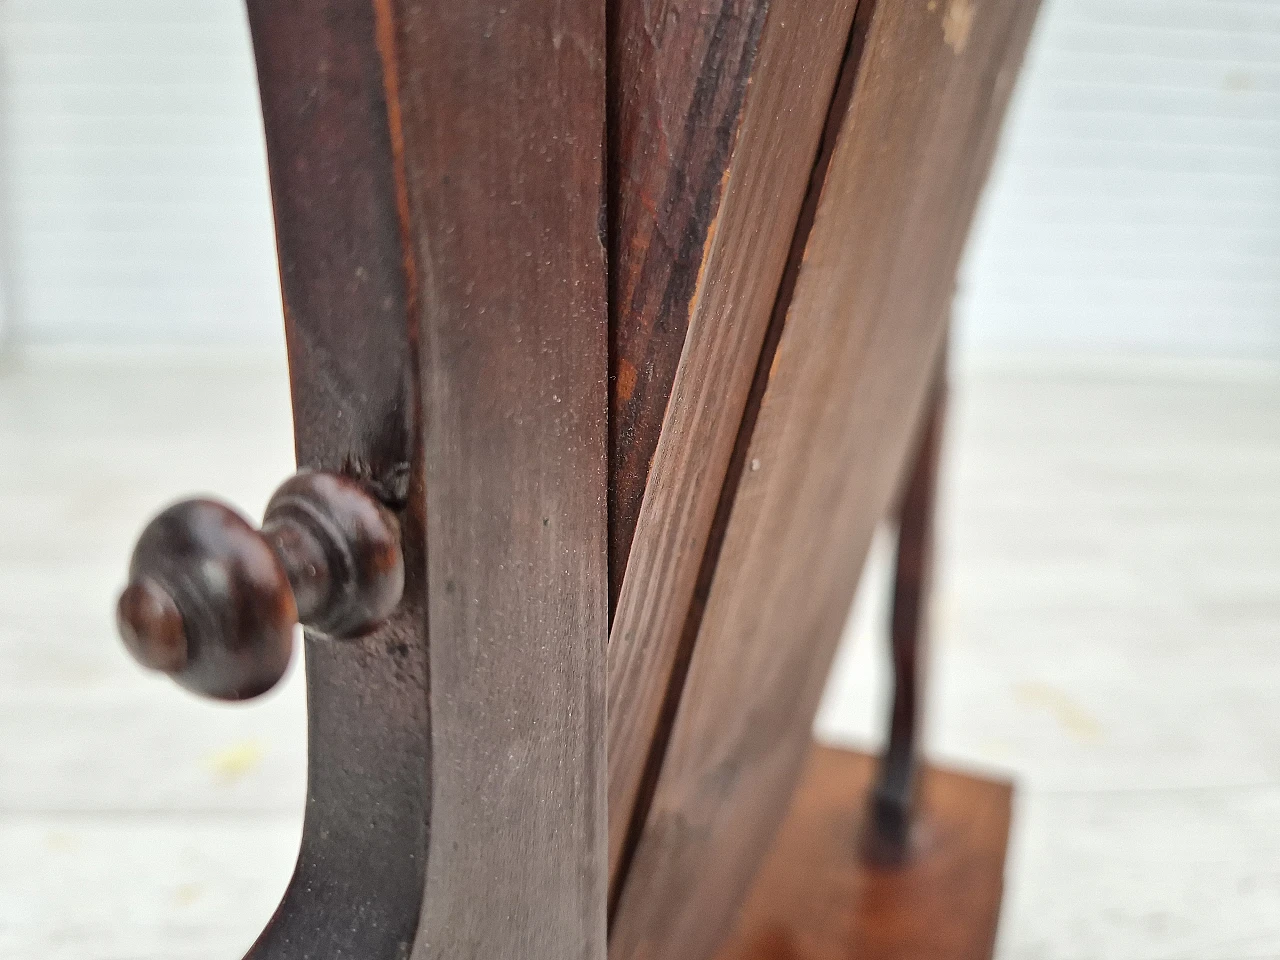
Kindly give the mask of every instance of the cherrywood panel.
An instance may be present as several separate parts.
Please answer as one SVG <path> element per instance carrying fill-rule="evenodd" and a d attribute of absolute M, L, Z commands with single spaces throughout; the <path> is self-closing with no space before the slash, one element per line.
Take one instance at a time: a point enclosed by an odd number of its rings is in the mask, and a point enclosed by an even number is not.
<path fill-rule="evenodd" d="M 617 882 L 655 739 L 662 742 L 663 711 L 699 569 L 753 374 L 814 162 L 854 10 L 854 0 L 775 0 L 764 2 L 685 3 L 668 29 L 670 5 L 656 7 L 636 0 L 620 0 L 615 34 L 613 230 L 614 429 L 612 451 L 611 575 L 616 579 L 625 565 L 609 645 L 609 827 L 611 875 Z"/>
<path fill-rule="evenodd" d="M 315 956 L 395 956 L 408 950 L 418 925 L 426 862 L 430 749 L 428 712 L 424 501 L 422 487 L 413 277 L 402 240 L 406 232 L 398 186 L 394 124 L 377 37 L 386 26 L 368 0 L 248 0 L 248 10 L 257 61 L 269 158 L 289 352 L 298 464 L 343 472 L 369 482 L 399 514 L 406 568 L 406 592 L 392 623 L 359 642 L 341 643 L 308 635 L 306 652 L 309 727 L 308 802 L 299 862 L 283 903 L 249 956 L 274 960 Z"/>
<path fill-rule="evenodd" d="M 432 749 L 431 836 L 422 924 L 414 956 L 603 960 L 606 928 L 605 655 L 608 627 L 607 536 L 607 334 L 604 218 L 605 7 L 596 0 L 480 0 L 452 5 L 395 0 L 390 58 L 398 70 L 411 246 L 417 272 L 428 556 Z"/>
<path fill-rule="evenodd" d="M 897 488 L 941 342 L 955 268 L 1036 5 L 1024 0 L 959 0 L 931 5 L 881 0 L 869 14 L 865 48 L 846 65 L 857 77 L 807 238 L 776 352 L 766 351 L 757 372 L 762 397 L 757 415 L 747 417 L 733 468 L 739 473 L 697 637 L 655 793 L 614 917 L 610 948 L 614 959 L 704 960 L 721 941 L 781 818 L 807 750 L 812 719 L 872 534 Z"/>

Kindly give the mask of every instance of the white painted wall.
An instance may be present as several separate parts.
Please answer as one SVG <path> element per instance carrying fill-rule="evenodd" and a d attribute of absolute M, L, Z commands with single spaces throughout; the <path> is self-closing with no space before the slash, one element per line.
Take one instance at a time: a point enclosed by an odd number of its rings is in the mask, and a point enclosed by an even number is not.
<path fill-rule="evenodd" d="M 1280 359 L 1280 3 L 1275 0 L 1045 0 L 997 165 L 969 246 L 957 311 L 963 345 L 974 353 L 1029 348 L 1138 348 L 1166 353 L 1207 353 Z"/>
<path fill-rule="evenodd" d="M 247 27 L 241 0 L 0 0 L 0 55 L 4 62 L 3 119 L 9 149 L 2 209 L 9 210 L 8 253 L 17 336 L 30 342 L 92 344 L 279 343 L 282 336 L 265 160 Z"/>
<path fill-rule="evenodd" d="M 1030 349 L 1112 349 L 1280 357 L 1280 0 L 1046 0 L 993 180 L 969 250 L 957 306 L 963 350 L 978 354 Z M 265 166 L 246 26 L 238 0 L 0 0 L 5 162 L 0 168 L 0 216 L 5 220 L 0 281 L 8 278 L 16 333 L 29 342 L 91 344 L 279 344 L 280 323 Z"/>

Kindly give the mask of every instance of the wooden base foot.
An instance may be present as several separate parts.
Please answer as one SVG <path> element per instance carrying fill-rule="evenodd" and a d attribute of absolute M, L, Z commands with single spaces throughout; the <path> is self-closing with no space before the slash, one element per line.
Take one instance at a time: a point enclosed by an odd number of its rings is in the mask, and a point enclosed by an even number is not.
<path fill-rule="evenodd" d="M 872 756 L 815 746 L 786 821 L 754 885 L 737 928 L 716 960 L 991 960 L 1001 899 L 1012 795 L 1012 784 L 929 767 L 921 768 L 919 801 L 905 857 L 896 863 L 880 855 L 870 821 L 870 799 L 878 762 Z"/>

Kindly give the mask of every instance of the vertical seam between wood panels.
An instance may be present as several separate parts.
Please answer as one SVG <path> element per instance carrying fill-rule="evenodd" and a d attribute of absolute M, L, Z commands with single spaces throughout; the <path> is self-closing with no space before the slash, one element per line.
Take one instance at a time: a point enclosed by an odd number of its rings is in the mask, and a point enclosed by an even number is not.
<path fill-rule="evenodd" d="M 615 613 L 616 599 L 612 585 L 617 572 L 609 567 L 613 562 L 612 536 L 616 521 L 612 475 L 617 426 L 614 399 L 614 383 L 617 366 L 617 328 L 620 308 L 615 299 L 614 272 L 617 266 L 613 253 L 617 251 L 618 226 L 618 195 L 620 176 L 617 141 L 619 97 L 613 95 L 614 85 L 618 83 L 616 34 L 619 28 L 620 0 L 605 0 L 604 61 L 604 81 L 605 95 L 604 112 L 602 232 L 606 270 L 606 485 L 605 493 L 606 531 L 607 626 L 611 630 Z"/>
<path fill-rule="evenodd" d="M 859 0 L 836 80 L 786 262 L 718 502 L 653 739 L 649 751 L 618 868 L 608 913 L 612 923 L 657 787 L 718 560 L 770 372 L 779 343 L 838 136 L 856 87 L 870 26 L 879 0 Z"/>

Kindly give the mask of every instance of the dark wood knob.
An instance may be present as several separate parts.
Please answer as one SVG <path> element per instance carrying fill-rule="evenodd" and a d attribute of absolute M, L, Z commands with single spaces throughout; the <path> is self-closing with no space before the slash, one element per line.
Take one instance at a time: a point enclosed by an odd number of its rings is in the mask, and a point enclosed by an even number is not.
<path fill-rule="evenodd" d="M 265 693 L 281 679 L 291 659 L 293 629 L 296 623 L 338 639 L 356 638 L 376 627 L 394 612 L 403 592 L 404 574 L 398 524 L 393 514 L 357 481 L 336 474 L 303 471 L 286 481 L 272 497 L 260 531 L 234 510 L 213 500 L 182 501 L 161 512 L 143 531 L 132 557 L 129 582 L 118 601 L 117 621 L 124 644 L 142 665 L 165 673 L 190 690 L 222 700 L 242 700 Z"/>

